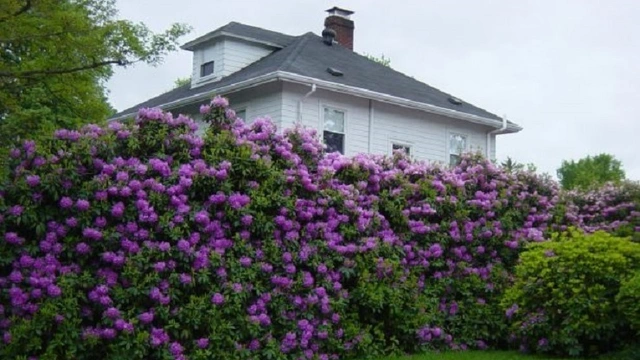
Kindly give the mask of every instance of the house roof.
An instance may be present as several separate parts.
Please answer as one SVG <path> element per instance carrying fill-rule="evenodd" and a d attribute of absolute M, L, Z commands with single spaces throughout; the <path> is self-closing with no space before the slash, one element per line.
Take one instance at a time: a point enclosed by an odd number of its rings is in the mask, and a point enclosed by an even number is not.
<path fill-rule="evenodd" d="M 247 40 L 280 48 L 285 47 L 295 40 L 295 36 L 288 35 L 277 32 L 264 29 L 257 27 L 246 25 L 236 22 L 230 22 L 230 23 L 184 44 L 181 48 L 187 50 L 192 50 L 201 44 L 218 37 L 228 35 L 246 39 Z"/>
<path fill-rule="evenodd" d="M 139 108 L 160 106 L 205 93 L 213 94 L 218 89 L 255 78 L 277 72 L 291 73 L 305 77 L 386 95 L 478 117 L 498 121 L 502 119 L 496 115 L 459 99 L 451 95 L 403 74 L 387 66 L 382 65 L 337 44 L 330 46 L 324 43 L 321 37 L 310 32 L 296 37 L 280 34 L 233 22 L 213 32 L 223 29 L 241 34 L 281 41 L 284 46 L 267 56 L 244 68 L 217 81 L 193 88 L 188 84 L 136 105 L 117 114 L 112 118 L 120 118 L 136 112 Z M 343 76 L 335 76 L 329 73 L 328 68 L 338 69 Z M 520 130 L 516 124 L 509 123 L 511 130 Z"/>

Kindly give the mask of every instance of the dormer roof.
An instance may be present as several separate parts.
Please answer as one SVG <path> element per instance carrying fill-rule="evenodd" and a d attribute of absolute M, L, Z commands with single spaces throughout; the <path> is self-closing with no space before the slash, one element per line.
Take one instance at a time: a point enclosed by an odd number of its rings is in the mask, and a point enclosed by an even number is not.
<path fill-rule="evenodd" d="M 192 51 L 199 47 L 203 46 L 211 41 L 221 37 L 230 37 L 277 48 L 283 48 L 287 46 L 296 39 L 296 37 L 264 29 L 235 22 L 230 23 L 188 42 L 181 46 L 182 49 Z"/>

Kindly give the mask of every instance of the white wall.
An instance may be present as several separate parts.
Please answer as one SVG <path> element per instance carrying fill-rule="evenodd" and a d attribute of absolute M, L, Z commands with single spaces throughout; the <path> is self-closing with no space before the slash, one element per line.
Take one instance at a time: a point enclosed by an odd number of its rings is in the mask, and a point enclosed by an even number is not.
<path fill-rule="evenodd" d="M 224 40 L 224 67 L 221 74 L 223 77 L 233 73 L 243 68 L 272 53 L 275 49 L 264 45 L 246 42 L 239 40 L 228 38 Z"/>
<path fill-rule="evenodd" d="M 303 101 L 301 122 L 303 126 L 316 129 L 322 136 L 324 106 L 344 110 L 346 115 L 345 153 L 350 156 L 360 153 L 391 154 L 392 142 L 410 146 L 412 156 L 416 159 L 448 163 L 449 135 L 453 133 L 465 135 L 468 141 L 468 151 L 479 151 L 485 154 L 486 144 L 486 133 L 492 129 L 487 127 L 390 104 L 373 101 L 372 126 L 370 130 L 370 100 L 362 98 L 319 89 Z M 222 94 L 228 97 L 232 108 L 246 110 L 246 121 L 250 122 L 258 116 L 269 116 L 279 129 L 288 128 L 299 122 L 298 115 L 298 101 L 311 90 L 310 86 L 289 83 L 273 82 L 261 86 L 229 94 Z M 199 120 L 198 110 L 200 103 L 172 111 L 176 113 L 186 113 Z M 491 146 L 491 156 L 495 159 L 495 146 Z M 495 134 L 491 142 L 495 144 Z"/>
<path fill-rule="evenodd" d="M 281 129 L 280 120 L 282 117 L 282 83 L 278 82 L 273 82 L 253 88 L 229 94 L 221 94 L 229 99 L 230 107 L 236 110 L 246 110 L 245 122 L 251 123 L 257 117 L 267 117 L 271 118 L 278 128 Z M 183 114 L 187 115 L 197 121 L 202 128 L 201 116 L 199 112 L 199 106 L 206 103 L 211 100 L 203 100 L 193 104 L 170 110 L 174 115 Z M 211 98 L 216 95 L 212 94 Z"/>
<path fill-rule="evenodd" d="M 206 83 L 220 78 L 224 67 L 224 41 L 216 41 L 194 51 L 193 54 L 193 63 L 191 82 L 191 87 L 196 87 Z M 204 78 L 200 78 L 200 71 L 201 65 L 210 61 L 214 61 L 214 70 L 213 74 Z"/>
<path fill-rule="evenodd" d="M 486 134 L 491 128 L 389 104 L 373 101 L 372 125 L 369 129 L 369 100 L 319 89 L 304 101 L 301 121 L 304 126 L 313 127 L 322 133 L 322 124 L 323 107 L 327 106 L 345 110 L 346 117 L 345 154 L 350 155 L 369 152 L 376 154 L 391 154 L 392 142 L 411 146 L 411 155 L 417 159 L 448 163 L 448 147 L 450 133 L 462 134 L 468 137 L 468 151 L 479 151 L 485 154 L 486 144 Z M 282 101 L 282 125 L 288 127 L 298 122 L 298 100 L 310 90 L 309 86 L 285 83 Z M 492 145 L 491 153 L 495 158 L 495 147 Z M 369 145 L 369 135 L 371 131 L 371 142 Z M 491 143 L 495 143 L 494 135 Z"/>
<path fill-rule="evenodd" d="M 276 49 L 260 44 L 253 43 L 231 38 L 217 38 L 211 42 L 204 44 L 193 52 L 192 87 L 196 87 L 210 82 L 219 80 L 247 66 L 268 55 Z M 200 69 L 201 65 L 210 61 L 214 61 L 214 73 L 204 78 L 200 78 Z"/>

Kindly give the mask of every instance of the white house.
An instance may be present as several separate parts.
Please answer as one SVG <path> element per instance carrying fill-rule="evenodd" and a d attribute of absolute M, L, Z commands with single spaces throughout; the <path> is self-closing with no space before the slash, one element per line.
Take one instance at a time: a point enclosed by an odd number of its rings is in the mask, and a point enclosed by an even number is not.
<path fill-rule="evenodd" d="M 391 154 L 393 150 L 403 149 L 416 159 L 451 163 L 456 161 L 462 152 L 479 151 L 491 158 L 495 158 L 496 135 L 518 132 L 522 127 L 360 55 L 353 51 L 354 22 L 350 19 L 353 12 L 335 7 L 329 10 L 322 36 L 309 32 L 298 37 L 232 22 L 185 44 L 182 48 L 193 53 L 192 82 L 113 115 L 112 120 L 130 118 L 142 107 L 159 107 L 174 112 L 199 117 L 199 105 L 216 95 L 226 96 L 241 118 L 250 119 L 260 116 L 269 116 L 280 129 L 290 127 L 297 123 L 318 129 L 329 151 L 338 151 L 347 155 L 362 153 Z"/>

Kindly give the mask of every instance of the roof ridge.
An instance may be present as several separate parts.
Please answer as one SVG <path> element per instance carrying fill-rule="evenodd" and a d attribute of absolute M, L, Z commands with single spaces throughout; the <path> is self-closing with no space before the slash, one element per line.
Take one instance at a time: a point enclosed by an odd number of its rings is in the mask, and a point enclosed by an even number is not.
<path fill-rule="evenodd" d="M 308 32 L 302 35 L 296 37 L 299 38 L 291 44 L 284 48 L 287 49 L 291 47 L 291 53 L 289 54 L 278 68 L 278 70 L 284 70 L 288 67 L 295 61 L 307 44 L 311 35 L 315 35 L 311 32 Z"/>

